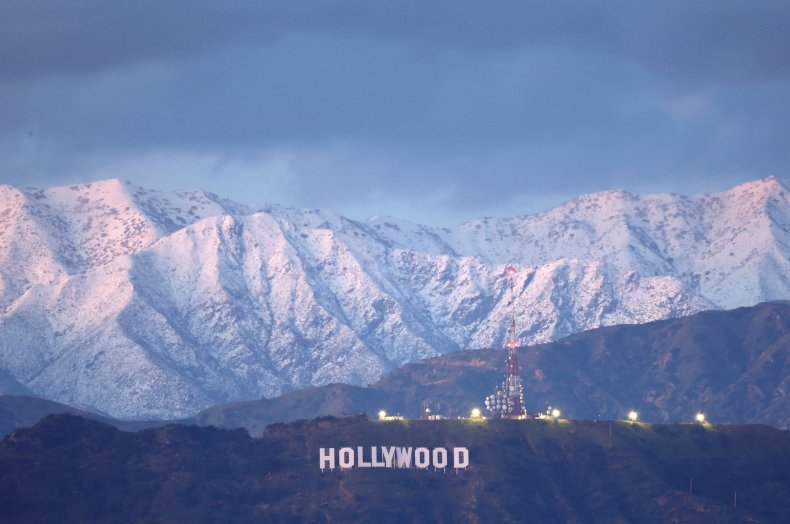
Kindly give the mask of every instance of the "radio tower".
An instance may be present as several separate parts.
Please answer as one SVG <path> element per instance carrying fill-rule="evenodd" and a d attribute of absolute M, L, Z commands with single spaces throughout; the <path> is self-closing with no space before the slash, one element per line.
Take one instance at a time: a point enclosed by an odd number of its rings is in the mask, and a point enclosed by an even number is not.
<path fill-rule="evenodd" d="M 490 415 L 495 418 L 523 418 L 527 415 L 524 408 L 523 391 L 517 354 L 518 342 L 516 334 L 514 278 L 516 273 L 515 267 L 509 266 L 507 272 L 509 283 L 509 310 L 510 316 L 508 332 L 506 372 L 504 382 L 497 388 L 493 394 L 485 398 L 486 407 Z"/>

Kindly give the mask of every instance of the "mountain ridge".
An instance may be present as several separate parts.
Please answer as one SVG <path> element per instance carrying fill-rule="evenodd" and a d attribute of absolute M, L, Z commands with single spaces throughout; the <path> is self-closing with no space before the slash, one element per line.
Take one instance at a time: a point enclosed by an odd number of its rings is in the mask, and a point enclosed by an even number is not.
<path fill-rule="evenodd" d="M 449 230 L 388 219 L 356 221 L 325 211 L 269 207 L 257 212 L 205 192 L 168 193 L 143 189 L 117 180 L 51 189 L 0 189 L 0 370 L 37 395 L 127 418 L 182 417 L 221 402 L 273 396 L 306 386 L 338 382 L 365 385 L 406 363 L 471 347 L 500 347 L 504 341 L 508 302 L 505 268 L 514 263 L 518 335 L 524 344 L 545 343 L 593 327 L 677 317 L 712 308 L 749 305 L 765 300 L 790 297 L 790 194 L 778 179 L 768 178 L 715 194 L 689 197 L 608 192 L 582 196 L 545 213 L 510 219 L 480 219 Z"/>

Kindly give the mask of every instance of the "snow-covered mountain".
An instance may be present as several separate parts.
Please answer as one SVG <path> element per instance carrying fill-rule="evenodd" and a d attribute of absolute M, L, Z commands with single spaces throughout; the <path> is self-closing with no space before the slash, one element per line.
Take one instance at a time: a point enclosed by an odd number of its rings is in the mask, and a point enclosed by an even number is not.
<path fill-rule="evenodd" d="M 300 387 L 337 382 L 367 384 L 404 363 L 469 347 L 501 346 L 505 337 L 508 301 L 505 267 L 515 264 L 519 337 L 525 343 L 544 342 L 596 326 L 653 321 L 713 308 L 731 308 L 790 296 L 790 191 L 772 176 L 722 193 L 688 197 L 677 195 L 639 196 L 617 191 L 582 196 L 543 214 L 507 219 L 482 219 L 451 229 L 429 227 L 393 219 L 351 220 L 328 211 L 267 208 L 257 212 L 205 192 L 169 193 L 147 190 L 118 180 L 46 189 L 0 187 L 0 372 L 12 383 L 54 400 L 132 418 L 185 416 L 214 403 L 271 396 Z"/>

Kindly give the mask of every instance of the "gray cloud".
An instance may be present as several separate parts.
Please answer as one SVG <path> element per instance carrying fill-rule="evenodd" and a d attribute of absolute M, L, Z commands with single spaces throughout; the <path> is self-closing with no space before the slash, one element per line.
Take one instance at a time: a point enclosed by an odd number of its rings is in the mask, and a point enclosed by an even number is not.
<path fill-rule="evenodd" d="M 0 4 L 0 180 L 10 183 L 65 183 L 106 175 L 162 185 L 206 187 L 228 196 L 281 201 L 288 204 L 328 207 L 360 214 L 379 211 L 446 222 L 484 214 L 524 213 L 562 196 L 612 187 L 694 192 L 770 174 L 788 176 L 790 43 L 784 35 L 790 12 L 785 2 L 667 2 L 647 6 L 624 1 L 592 5 L 588 2 L 382 2 L 236 2 L 232 9 L 202 2 L 6 2 Z"/>
<path fill-rule="evenodd" d="M 536 2 L 506 1 L 494 5 L 481 1 L 434 2 L 369 0 L 363 1 L 297 2 L 237 1 L 230 7 L 216 3 L 175 0 L 142 0 L 137 2 L 8 0 L 0 6 L 0 62 L 4 78 L 59 73 L 84 73 L 150 60 L 177 60 L 220 46 L 265 44 L 292 34 L 320 35 L 330 39 L 345 35 L 360 41 L 384 41 L 412 48 L 417 56 L 444 47 L 475 53 L 494 53 L 518 47 L 545 44 L 598 47 L 615 53 L 630 54 L 678 77 L 734 78 L 787 76 L 790 68 L 786 59 L 790 44 L 785 36 L 790 6 L 784 1 L 741 2 L 737 1 L 665 2 L 644 5 L 624 0 L 592 4 L 582 1 Z"/>

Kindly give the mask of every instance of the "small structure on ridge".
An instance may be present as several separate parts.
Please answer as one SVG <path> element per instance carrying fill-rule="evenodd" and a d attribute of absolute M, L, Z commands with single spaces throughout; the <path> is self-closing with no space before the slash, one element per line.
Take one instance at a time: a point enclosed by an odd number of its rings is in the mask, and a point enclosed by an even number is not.
<path fill-rule="evenodd" d="M 500 418 L 521 419 L 526 417 L 527 413 L 524 406 L 523 391 L 517 354 L 518 342 L 516 337 L 514 279 L 516 272 L 515 267 L 509 266 L 507 270 L 509 282 L 509 299 L 510 319 L 508 333 L 506 371 L 503 383 L 497 387 L 493 393 L 485 398 L 485 404 L 488 415 L 492 418 Z"/>

